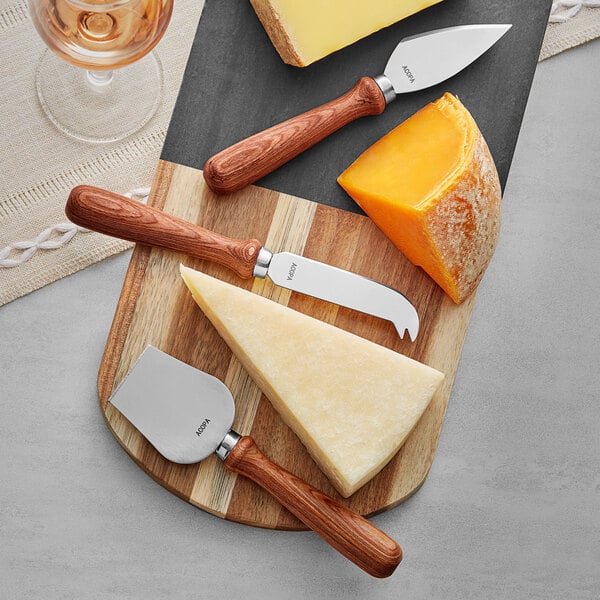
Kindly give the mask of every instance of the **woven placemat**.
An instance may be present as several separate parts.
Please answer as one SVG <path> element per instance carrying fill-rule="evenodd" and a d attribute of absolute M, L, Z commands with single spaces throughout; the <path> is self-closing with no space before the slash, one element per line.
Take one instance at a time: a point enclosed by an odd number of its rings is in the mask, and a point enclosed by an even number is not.
<path fill-rule="evenodd" d="M 8 302 L 96 262 L 129 248 L 130 244 L 92 232 L 85 232 L 69 223 L 64 214 L 64 206 L 70 189 L 80 183 L 94 184 L 121 193 L 143 198 L 151 184 L 202 10 L 204 0 L 176 0 L 169 28 L 155 50 L 164 68 L 164 100 L 156 115 L 142 131 L 123 141 L 109 144 L 85 144 L 63 135 L 47 120 L 38 103 L 34 85 L 34 73 L 39 58 L 45 48 L 29 17 L 26 0 L 0 0 L 0 106 L 0 154 L 2 161 L 0 172 L 0 305 Z"/>
<path fill-rule="evenodd" d="M 560 0 L 553 3 L 548 25 L 540 54 L 540 61 L 600 37 L 600 0 Z"/>

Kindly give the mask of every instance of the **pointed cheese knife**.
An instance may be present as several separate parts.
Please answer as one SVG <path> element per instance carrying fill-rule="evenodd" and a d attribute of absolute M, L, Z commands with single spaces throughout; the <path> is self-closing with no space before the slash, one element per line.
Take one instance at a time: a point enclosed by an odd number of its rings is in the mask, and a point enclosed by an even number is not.
<path fill-rule="evenodd" d="M 406 38 L 400 41 L 391 55 L 383 74 L 373 78 L 363 77 L 346 93 L 338 98 L 245 139 L 209 158 L 202 169 L 208 186 L 216 193 L 229 193 L 239 190 L 263 177 L 349 123 L 363 116 L 381 114 L 396 95 L 421 90 L 438 84 L 461 71 L 494 45 L 512 26 L 503 24 L 479 24 L 445 28 Z"/>
<path fill-rule="evenodd" d="M 262 246 L 258 239 L 236 240 L 211 231 L 107 190 L 90 186 L 81 185 L 71 191 L 65 209 L 68 218 L 76 224 L 115 237 L 179 252 L 218 263 L 230 269 L 243 278 L 268 276 L 276 285 L 391 321 L 402 338 L 406 329 L 412 341 L 416 338 L 419 327 L 419 319 L 415 308 L 403 294 L 383 284 L 351 272 L 288 252 L 273 253 Z"/>
<path fill-rule="evenodd" d="M 269 460 L 259 449 L 251 436 L 241 436 L 231 429 L 235 408 L 231 392 L 220 380 L 173 357 L 149 345 L 108 401 L 169 461 L 182 464 L 195 464 L 215 453 L 229 471 L 243 475 L 261 486 L 306 525 L 359 567 L 375 577 L 386 577 L 392 574 L 402 558 L 402 550 L 397 543 L 369 521 Z"/>

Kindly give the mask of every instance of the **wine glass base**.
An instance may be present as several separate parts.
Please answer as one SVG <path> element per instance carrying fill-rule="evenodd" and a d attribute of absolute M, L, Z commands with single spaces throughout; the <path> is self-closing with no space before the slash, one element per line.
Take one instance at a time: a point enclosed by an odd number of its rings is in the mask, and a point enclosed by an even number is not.
<path fill-rule="evenodd" d="M 145 126 L 155 114 L 162 101 L 163 89 L 163 76 L 161 63 L 154 51 L 132 64 L 113 70 L 111 81 L 101 81 L 108 72 L 98 72 L 99 79 L 85 69 L 73 66 L 46 49 L 41 57 L 36 69 L 36 87 L 41 107 L 52 123 L 64 134 L 85 142 L 98 143 L 108 143 L 121 140 L 135 133 Z"/>

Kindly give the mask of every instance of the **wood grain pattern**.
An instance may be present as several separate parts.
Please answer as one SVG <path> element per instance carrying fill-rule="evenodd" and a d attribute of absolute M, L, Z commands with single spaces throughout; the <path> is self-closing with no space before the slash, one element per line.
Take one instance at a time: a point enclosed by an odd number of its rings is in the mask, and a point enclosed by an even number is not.
<path fill-rule="evenodd" d="M 276 498 L 289 510 L 336 549 L 369 574 L 381 578 L 390 576 L 402 560 L 402 551 L 397 542 L 367 520 L 269 460 L 260 450 L 252 438 L 245 436 L 240 438 L 224 462 L 227 469 L 245 476 L 258 484 Z"/>
<path fill-rule="evenodd" d="M 149 343 L 221 379 L 231 390 L 236 403 L 235 431 L 252 436 L 266 457 L 358 513 L 367 516 L 392 508 L 413 494 L 424 481 L 432 463 L 471 312 L 474 297 L 457 306 L 420 270 L 409 263 L 366 217 L 253 186 L 224 198 L 207 189 L 201 171 L 161 160 L 149 202 L 154 207 L 236 239 L 257 238 L 273 251 L 288 250 L 368 276 L 403 291 L 416 307 L 422 321 L 416 343 L 400 339 L 391 323 L 274 286 L 267 280 L 243 280 L 224 267 L 162 249 L 137 245 L 132 257 L 100 367 L 98 385 L 100 402 L 109 426 L 120 443 L 144 470 L 163 486 L 194 505 L 229 520 L 275 529 L 305 529 L 300 521 L 251 481 L 228 472 L 215 456 L 192 466 L 173 465 L 159 455 L 108 402 L 109 396 Z M 435 367 L 445 373 L 447 378 L 398 454 L 376 477 L 348 499 L 341 498 L 317 467 L 295 435 L 286 427 L 193 300 L 179 275 L 179 262 L 271 298 Z"/>
<path fill-rule="evenodd" d="M 324 104 L 253 135 L 240 141 L 209 158 L 203 168 L 204 177 L 209 188 L 217 193 L 229 193 L 238 191 L 270 173 L 349 123 L 361 117 L 380 114 L 385 110 L 386 102 L 383 93 L 375 81 L 368 77 L 361 77 L 351 89 L 341 96 Z"/>
<path fill-rule="evenodd" d="M 243 278 L 252 276 L 261 246 L 259 240 L 240 240 L 230 238 L 183 220 L 110 191 L 86 185 L 79 185 L 71 191 L 66 206 L 66 214 L 71 221 L 83 227 L 88 227 L 98 232 L 131 241 L 179 252 L 218 263 L 230 269 Z"/>

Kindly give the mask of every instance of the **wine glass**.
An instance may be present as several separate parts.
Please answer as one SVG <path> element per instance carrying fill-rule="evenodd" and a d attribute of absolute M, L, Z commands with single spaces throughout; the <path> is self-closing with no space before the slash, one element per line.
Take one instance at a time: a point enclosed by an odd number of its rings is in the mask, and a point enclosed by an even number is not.
<path fill-rule="evenodd" d="M 152 117 L 160 105 L 163 85 L 162 67 L 158 58 L 152 50 L 162 37 L 170 21 L 174 0 L 28 0 L 31 17 L 39 34 L 50 50 L 45 50 L 36 68 L 36 87 L 41 106 L 54 125 L 71 137 L 88 142 L 110 142 L 122 139 L 141 129 Z"/>

